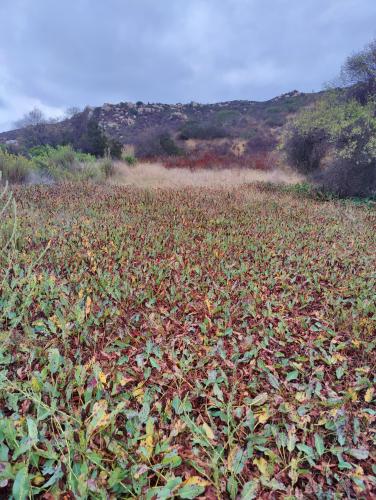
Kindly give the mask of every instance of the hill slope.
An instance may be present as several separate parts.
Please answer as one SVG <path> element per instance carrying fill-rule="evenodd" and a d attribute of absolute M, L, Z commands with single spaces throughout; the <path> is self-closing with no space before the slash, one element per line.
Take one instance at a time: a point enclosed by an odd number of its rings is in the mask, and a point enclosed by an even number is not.
<path fill-rule="evenodd" d="M 278 138 L 289 117 L 304 107 L 313 103 L 323 93 L 307 94 L 294 91 L 265 102 L 245 101 L 234 101 L 212 104 L 191 103 L 187 104 L 138 103 L 122 102 L 118 104 L 105 104 L 101 107 L 89 108 L 71 118 L 58 123 L 48 124 L 26 129 L 21 129 L 0 134 L 0 143 L 9 143 L 26 147 L 42 143 L 56 144 L 69 142 L 79 149 L 88 149 L 87 140 L 89 124 L 95 122 L 109 139 L 118 141 L 124 146 L 129 146 L 134 149 L 137 156 L 146 157 L 177 155 L 184 152 L 199 155 L 205 154 L 228 155 L 239 157 L 265 153 L 273 150 L 277 144 Z"/>

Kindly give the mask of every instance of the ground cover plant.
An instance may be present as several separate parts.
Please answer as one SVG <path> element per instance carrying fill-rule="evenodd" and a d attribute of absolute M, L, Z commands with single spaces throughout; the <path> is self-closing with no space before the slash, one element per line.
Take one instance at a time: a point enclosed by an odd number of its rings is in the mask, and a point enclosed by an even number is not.
<path fill-rule="evenodd" d="M 0 388 L 0 494 L 5 498 L 137 498 L 154 499 L 177 498 L 370 498 L 375 492 L 375 254 L 375 211 L 373 205 L 357 205 L 346 202 L 320 202 L 260 185 L 223 189 L 138 190 L 133 188 L 78 183 L 14 188 L 14 201 L 4 192 L 1 207 Z"/>

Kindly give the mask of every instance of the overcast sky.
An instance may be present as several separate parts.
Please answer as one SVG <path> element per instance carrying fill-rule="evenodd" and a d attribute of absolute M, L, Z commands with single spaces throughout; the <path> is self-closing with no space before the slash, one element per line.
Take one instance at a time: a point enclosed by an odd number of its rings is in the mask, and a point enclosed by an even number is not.
<path fill-rule="evenodd" d="M 319 90 L 325 82 L 334 78 L 346 56 L 361 48 L 376 35 L 376 0 L 0 0 L 0 131 L 11 128 L 14 121 L 36 105 L 52 116 L 59 115 L 69 106 L 99 105 L 105 102 L 135 101 L 156 102 L 212 102 L 236 99 L 264 100 L 294 89 L 304 91 Z"/>

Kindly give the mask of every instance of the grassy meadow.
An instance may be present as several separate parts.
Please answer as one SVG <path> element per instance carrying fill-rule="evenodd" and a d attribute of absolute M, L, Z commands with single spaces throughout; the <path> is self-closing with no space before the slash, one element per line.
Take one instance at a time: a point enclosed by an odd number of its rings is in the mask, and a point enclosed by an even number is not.
<path fill-rule="evenodd" d="M 263 184 L 210 189 L 206 187 L 152 189 L 84 183 L 13 187 L 14 202 L 3 194 L 0 312 L 0 494 L 2 498 L 85 499 L 129 498 L 162 499 L 342 498 L 371 498 L 376 491 L 375 472 L 375 282 L 376 214 L 374 205 L 340 201 L 319 201 Z"/>

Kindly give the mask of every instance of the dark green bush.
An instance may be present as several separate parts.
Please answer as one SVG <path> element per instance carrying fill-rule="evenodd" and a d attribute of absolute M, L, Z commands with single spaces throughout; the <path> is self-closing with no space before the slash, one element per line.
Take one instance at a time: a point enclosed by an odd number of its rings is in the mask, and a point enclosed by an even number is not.
<path fill-rule="evenodd" d="M 314 108 L 303 111 L 293 122 L 284 138 L 283 146 L 288 162 L 298 171 L 306 174 L 323 189 L 327 189 L 340 196 L 371 196 L 374 191 L 374 183 L 376 164 L 376 100 L 372 99 L 365 104 L 353 99 L 347 101 L 342 92 L 332 95 L 316 104 Z"/>
<path fill-rule="evenodd" d="M 179 135 L 179 139 L 184 140 L 194 139 L 209 140 L 228 137 L 229 135 L 223 127 L 210 124 L 200 124 L 196 122 L 187 122 L 182 128 Z"/>
<path fill-rule="evenodd" d="M 357 197 L 376 198 L 376 161 L 364 163 L 364 162 L 355 163 L 351 160 L 339 158 L 330 167 L 317 172 L 313 177 L 315 184 L 323 190 L 333 193 L 340 197 Z"/>
<path fill-rule="evenodd" d="M 134 156 L 130 155 L 124 155 L 126 156 L 122 156 L 122 160 L 126 162 L 129 166 L 133 166 L 136 165 L 137 161 L 137 160 Z"/>
<path fill-rule="evenodd" d="M 301 173 L 306 174 L 310 174 L 320 168 L 321 162 L 325 155 L 328 149 L 326 132 L 319 129 L 314 129 L 306 131 L 300 130 L 298 126 L 294 125 L 290 130 L 284 144 L 284 148 L 288 162 L 294 168 Z"/>
<path fill-rule="evenodd" d="M 184 152 L 177 146 L 175 142 L 168 133 L 166 133 L 161 135 L 159 141 L 162 148 L 163 152 L 170 156 L 181 156 Z"/>

